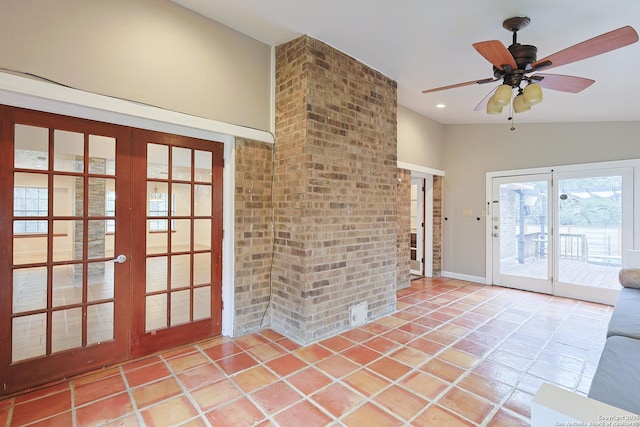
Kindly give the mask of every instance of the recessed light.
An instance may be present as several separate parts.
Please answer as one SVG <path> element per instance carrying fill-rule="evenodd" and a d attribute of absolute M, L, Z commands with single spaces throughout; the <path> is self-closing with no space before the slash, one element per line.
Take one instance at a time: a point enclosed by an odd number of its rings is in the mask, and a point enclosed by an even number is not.
<path fill-rule="evenodd" d="M 441 103 L 440 104 L 436 104 L 436 108 L 442 109 L 446 107 L 446 105 Z"/>

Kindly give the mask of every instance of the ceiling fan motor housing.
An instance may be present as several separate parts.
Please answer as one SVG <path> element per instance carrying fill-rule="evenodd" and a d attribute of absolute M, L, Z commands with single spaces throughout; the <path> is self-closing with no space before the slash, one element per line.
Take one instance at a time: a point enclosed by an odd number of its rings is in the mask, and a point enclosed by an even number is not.
<path fill-rule="evenodd" d="M 523 45 L 519 44 L 512 44 L 508 49 L 512 55 L 518 67 L 518 69 L 527 70 L 531 68 L 531 64 L 535 63 L 537 59 L 537 48 L 532 45 Z"/>
<path fill-rule="evenodd" d="M 500 69 L 494 66 L 494 76 L 499 79 L 504 78 L 504 84 L 509 84 L 513 87 L 519 86 L 522 79 L 527 71 L 531 69 L 531 65 L 537 60 L 537 48 L 532 45 L 522 45 L 517 43 L 511 45 L 508 49 L 515 61 L 518 69 L 512 70 L 508 70 Z"/>

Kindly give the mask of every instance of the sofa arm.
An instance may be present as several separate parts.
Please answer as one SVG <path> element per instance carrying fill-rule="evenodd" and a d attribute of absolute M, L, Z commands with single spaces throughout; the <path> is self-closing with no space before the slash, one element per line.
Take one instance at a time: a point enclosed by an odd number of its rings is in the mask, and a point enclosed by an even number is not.
<path fill-rule="evenodd" d="M 596 400 L 558 387 L 544 382 L 535 395 L 531 405 L 531 427 L 588 426 L 621 426 L 640 427 L 640 415 L 629 412 Z"/>

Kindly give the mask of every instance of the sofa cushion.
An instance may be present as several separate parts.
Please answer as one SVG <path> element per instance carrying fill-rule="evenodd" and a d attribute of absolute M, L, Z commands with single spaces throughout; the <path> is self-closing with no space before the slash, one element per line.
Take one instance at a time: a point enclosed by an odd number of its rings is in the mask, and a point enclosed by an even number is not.
<path fill-rule="evenodd" d="M 640 339 L 640 289 L 630 288 L 622 288 L 618 296 L 613 313 L 609 322 L 607 333 L 607 337 L 618 336 L 625 336 L 633 338 Z"/>
<path fill-rule="evenodd" d="M 637 360 L 640 355 L 640 340 L 619 336 L 613 336 L 607 339 L 590 388 L 589 397 L 640 415 L 640 365 Z"/>

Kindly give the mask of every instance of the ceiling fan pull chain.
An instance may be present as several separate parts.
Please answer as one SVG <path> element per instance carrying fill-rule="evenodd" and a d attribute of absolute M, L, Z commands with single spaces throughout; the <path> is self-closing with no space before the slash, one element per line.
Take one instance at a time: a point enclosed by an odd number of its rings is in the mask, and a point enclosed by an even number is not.
<path fill-rule="evenodd" d="M 510 103 L 510 114 L 507 120 L 511 122 L 511 126 L 510 129 L 511 131 L 515 131 L 515 122 L 513 108 L 513 104 Z"/>

